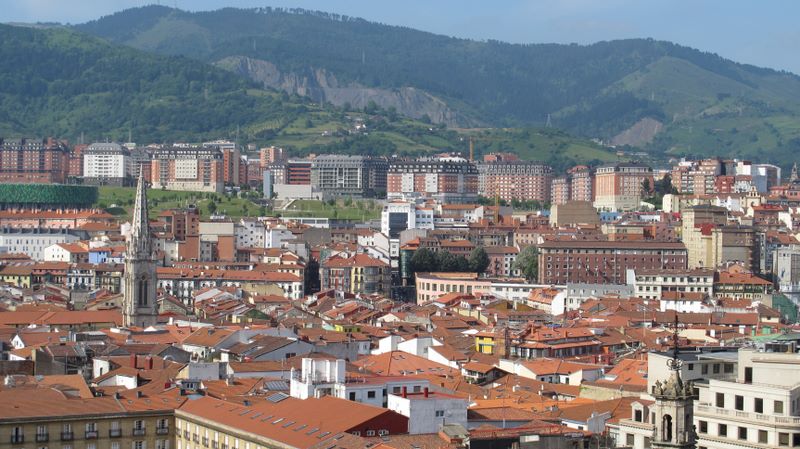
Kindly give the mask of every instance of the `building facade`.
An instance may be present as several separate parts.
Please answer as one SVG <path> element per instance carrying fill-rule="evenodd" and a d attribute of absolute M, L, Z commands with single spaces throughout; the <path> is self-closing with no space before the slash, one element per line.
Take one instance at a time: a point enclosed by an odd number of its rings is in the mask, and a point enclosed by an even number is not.
<path fill-rule="evenodd" d="M 510 202 L 514 200 L 523 201 L 537 201 L 541 203 L 549 203 L 551 198 L 551 185 L 553 178 L 553 172 L 552 167 L 538 162 L 526 161 L 498 161 L 477 164 L 478 174 L 479 195 L 491 198 L 497 198 Z"/>
<path fill-rule="evenodd" d="M 387 196 L 389 200 L 417 198 L 431 198 L 443 203 L 467 203 L 476 201 L 478 194 L 478 171 L 474 164 L 461 158 L 432 158 L 413 161 L 395 161 L 390 163 L 387 178 Z"/>
<path fill-rule="evenodd" d="M 575 283 L 626 284 L 628 269 L 663 270 L 686 269 L 687 254 L 685 246 L 679 242 L 639 241 L 632 242 L 628 241 L 586 240 L 571 240 L 569 241 L 547 241 L 539 246 L 539 282 L 545 284 L 561 285 Z"/>
<path fill-rule="evenodd" d="M 130 178 L 131 166 L 130 151 L 117 143 L 93 143 L 86 148 L 83 153 L 83 175 L 84 183 L 102 185 L 113 185 L 120 186 L 125 185 Z"/>
<path fill-rule="evenodd" d="M 382 196 L 386 190 L 386 178 L 388 163 L 385 159 L 377 158 L 369 158 L 362 156 L 338 155 L 319 155 L 313 161 L 311 167 L 311 184 L 313 188 L 317 189 L 324 194 L 340 196 L 350 196 L 361 197 Z"/>
<path fill-rule="evenodd" d="M 69 171 L 70 153 L 66 145 L 50 138 L 41 140 L 35 139 L 0 139 L 0 182 L 9 183 L 65 183 Z"/>
<path fill-rule="evenodd" d="M 152 152 L 151 177 L 152 188 L 158 189 L 213 192 L 222 192 L 224 188 L 223 160 L 221 152 L 215 148 L 181 147 L 168 147 L 156 149 Z"/>
<path fill-rule="evenodd" d="M 636 210 L 639 208 L 646 182 L 649 190 L 652 191 L 654 181 L 653 177 L 652 168 L 644 165 L 632 163 L 619 163 L 601 166 L 596 169 L 594 187 L 594 205 L 598 210 L 615 212 Z"/>

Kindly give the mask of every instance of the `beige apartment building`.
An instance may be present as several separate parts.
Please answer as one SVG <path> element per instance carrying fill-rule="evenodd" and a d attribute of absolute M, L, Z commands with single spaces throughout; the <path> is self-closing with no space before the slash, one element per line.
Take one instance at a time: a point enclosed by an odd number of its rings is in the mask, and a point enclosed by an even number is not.
<path fill-rule="evenodd" d="M 180 406 L 186 398 L 178 393 L 153 396 L 131 397 L 112 396 L 92 397 L 91 393 L 72 390 L 61 391 L 55 388 L 12 387 L 0 390 L 0 449 L 171 449 L 173 438 L 174 409 Z"/>

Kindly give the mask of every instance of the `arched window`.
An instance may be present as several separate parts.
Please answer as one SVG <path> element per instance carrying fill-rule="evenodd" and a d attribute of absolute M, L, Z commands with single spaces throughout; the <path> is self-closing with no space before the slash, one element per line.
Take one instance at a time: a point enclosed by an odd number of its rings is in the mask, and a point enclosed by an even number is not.
<path fill-rule="evenodd" d="M 672 418 L 669 414 L 665 414 L 662 419 L 662 441 L 667 442 L 672 442 Z"/>
<path fill-rule="evenodd" d="M 138 289 L 137 302 L 138 306 L 148 306 L 148 283 L 147 279 L 145 275 L 142 275 L 138 283 Z"/>

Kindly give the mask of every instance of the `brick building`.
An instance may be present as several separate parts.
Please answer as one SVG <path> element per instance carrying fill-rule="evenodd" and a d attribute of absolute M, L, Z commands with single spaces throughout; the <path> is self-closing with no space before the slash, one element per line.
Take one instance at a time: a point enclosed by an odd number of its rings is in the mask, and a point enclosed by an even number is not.
<path fill-rule="evenodd" d="M 538 201 L 545 204 L 550 201 L 553 172 L 552 167 L 538 162 L 526 161 L 498 161 L 477 164 L 478 174 L 479 195 L 491 198 L 497 197 L 506 201 L 518 200 L 525 201 Z"/>
<path fill-rule="evenodd" d="M 646 180 L 651 191 L 653 187 L 653 177 L 652 168 L 644 165 L 633 163 L 618 163 L 605 165 L 597 168 L 595 175 L 594 190 L 594 206 L 600 211 L 624 211 L 637 210 L 641 201 L 644 183 Z"/>
<path fill-rule="evenodd" d="M 454 203 L 473 202 L 477 200 L 478 190 L 478 171 L 474 164 L 460 157 L 422 159 L 414 161 L 395 161 L 390 163 L 387 178 L 387 196 L 389 200 L 419 197 L 433 198 L 443 203 Z"/>
<path fill-rule="evenodd" d="M 64 183 L 69 172 L 70 154 L 68 147 L 63 143 L 49 138 L 44 140 L 32 139 L 0 139 L 0 182 L 9 183 Z"/>
<path fill-rule="evenodd" d="M 152 155 L 150 180 L 151 178 L 152 188 L 158 189 L 215 192 L 222 192 L 224 187 L 223 157 L 219 149 L 214 148 L 182 147 L 166 147 L 153 150 Z"/>
<path fill-rule="evenodd" d="M 563 285 L 569 283 L 626 284 L 626 275 L 628 269 L 649 270 L 661 269 L 666 270 L 685 269 L 687 265 L 687 249 L 681 242 L 636 241 L 579 240 L 558 241 L 546 241 L 539 246 L 539 282 L 543 284 Z"/>

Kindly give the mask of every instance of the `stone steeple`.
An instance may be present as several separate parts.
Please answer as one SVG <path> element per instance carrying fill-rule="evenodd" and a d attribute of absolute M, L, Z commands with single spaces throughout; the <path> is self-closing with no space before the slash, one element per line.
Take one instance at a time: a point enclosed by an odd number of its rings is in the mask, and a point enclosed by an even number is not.
<path fill-rule="evenodd" d="M 796 183 L 800 181 L 800 177 L 798 175 L 798 170 L 797 163 L 795 162 L 792 167 L 791 174 L 789 180 L 790 183 Z"/>
<path fill-rule="evenodd" d="M 676 313 L 674 326 L 673 345 L 673 357 L 667 361 L 671 374 L 666 382 L 657 381 L 653 387 L 651 393 L 655 400 L 655 404 L 651 408 L 653 415 L 655 428 L 651 441 L 652 449 L 690 449 L 695 447 L 695 435 L 693 419 L 693 403 L 694 397 L 691 384 L 683 382 L 680 374 L 682 361 L 679 356 L 678 335 L 679 329 L 677 313 Z"/>
<path fill-rule="evenodd" d="M 125 270 L 123 278 L 123 292 L 124 298 L 123 323 L 125 327 L 137 326 L 142 327 L 148 327 L 156 324 L 158 313 L 158 307 L 156 299 L 156 265 L 153 253 L 152 241 L 150 233 L 147 205 L 146 188 L 144 177 L 140 174 L 138 181 L 131 227 L 127 242 L 125 262 Z"/>

